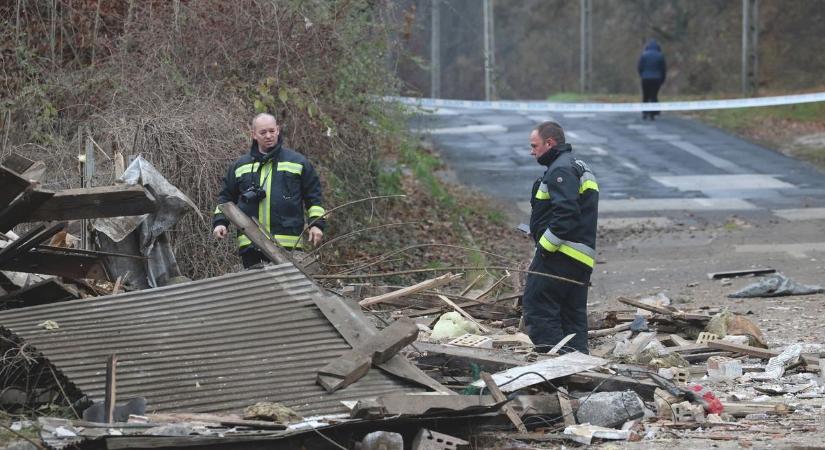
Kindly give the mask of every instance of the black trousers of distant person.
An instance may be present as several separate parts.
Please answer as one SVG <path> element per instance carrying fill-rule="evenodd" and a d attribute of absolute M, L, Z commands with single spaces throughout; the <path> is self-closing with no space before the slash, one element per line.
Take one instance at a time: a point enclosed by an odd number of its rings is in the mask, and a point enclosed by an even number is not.
<path fill-rule="evenodd" d="M 641 81 L 643 97 L 642 101 L 645 103 L 658 103 L 658 93 L 663 81 L 659 79 L 642 79 Z M 643 111 L 643 119 L 651 118 L 649 120 L 655 120 L 655 116 L 659 114 L 659 111 Z"/>

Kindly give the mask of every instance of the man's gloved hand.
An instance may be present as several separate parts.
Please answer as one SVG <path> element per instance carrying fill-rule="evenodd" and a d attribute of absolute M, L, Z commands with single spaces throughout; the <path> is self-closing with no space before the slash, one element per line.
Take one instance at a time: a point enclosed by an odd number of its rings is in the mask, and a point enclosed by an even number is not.
<path fill-rule="evenodd" d="M 228 232 L 227 227 L 223 225 L 217 225 L 213 230 L 213 236 L 218 239 L 223 239 L 227 236 Z"/>
<path fill-rule="evenodd" d="M 319 228 L 313 225 L 308 231 L 308 241 L 314 246 L 318 246 L 321 242 L 323 238 L 323 231 Z"/>

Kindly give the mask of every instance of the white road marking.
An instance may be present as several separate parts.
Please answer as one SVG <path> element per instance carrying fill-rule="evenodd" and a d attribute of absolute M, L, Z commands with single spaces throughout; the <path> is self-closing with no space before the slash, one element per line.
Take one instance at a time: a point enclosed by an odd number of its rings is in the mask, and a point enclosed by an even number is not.
<path fill-rule="evenodd" d="M 488 125 L 470 125 L 462 127 L 457 127 L 437 128 L 413 130 L 422 134 L 441 135 L 470 134 L 475 133 L 487 133 L 506 132 L 507 128 L 501 125 L 490 124 Z"/>
<path fill-rule="evenodd" d="M 598 155 L 603 156 L 607 155 L 608 151 L 603 148 L 598 146 L 591 146 L 590 148 L 594 153 Z"/>
<path fill-rule="evenodd" d="M 705 211 L 712 210 L 716 211 L 733 210 L 756 210 L 757 206 L 745 200 L 734 198 L 712 198 L 708 199 L 686 198 L 654 198 L 650 199 L 638 199 L 604 200 L 599 201 L 599 214 L 626 212 L 655 211 L 675 211 L 679 210 L 692 211 Z"/>
<path fill-rule="evenodd" d="M 597 114 L 593 113 L 566 113 L 562 115 L 566 118 L 590 118 L 595 116 Z"/>
<path fill-rule="evenodd" d="M 773 244 L 759 244 L 739 245 L 735 246 L 735 251 L 741 253 L 775 253 L 779 252 L 786 253 L 795 258 L 808 258 L 808 252 L 825 252 L 825 243 L 821 242 L 815 242 L 815 243 Z"/>
<path fill-rule="evenodd" d="M 825 219 L 825 208 L 804 208 L 800 209 L 784 209 L 772 211 L 774 215 L 785 219 L 791 221 L 814 220 L 818 220 Z"/>
<path fill-rule="evenodd" d="M 537 123 L 535 124 L 541 123 L 547 121 L 556 121 L 552 116 L 540 115 L 527 115 L 526 118 L 532 121 Z"/>
<path fill-rule="evenodd" d="M 579 134 L 573 131 L 568 131 L 565 133 L 568 137 L 579 140 L 580 138 Z"/>
<path fill-rule="evenodd" d="M 722 158 L 716 156 L 704 150 L 692 143 L 684 141 L 669 141 L 670 144 L 701 159 L 718 168 L 733 173 L 743 173 L 744 169 L 738 165 Z"/>
<path fill-rule="evenodd" d="M 636 165 L 630 162 L 624 161 L 620 163 L 622 164 L 621 165 L 630 169 L 635 172 L 640 173 L 642 172 L 642 169 Z"/>
<path fill-rule="evenodd" d="M 728 175 L 695 175 L 673 176 L 651 176 L 652 179 L 664 185 L 685 191 L 741 190 L 754 189 L 789 189 L 796 186 L 777 179 L 773 175 L 755 174 L 730 174 Z"/>

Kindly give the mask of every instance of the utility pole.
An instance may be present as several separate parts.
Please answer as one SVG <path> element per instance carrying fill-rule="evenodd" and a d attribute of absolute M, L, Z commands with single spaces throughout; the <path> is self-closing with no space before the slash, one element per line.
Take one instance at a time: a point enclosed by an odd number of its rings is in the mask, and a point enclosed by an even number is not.
<path fill-rule="evenodd" d="M 440 83 L 441 79 L 440 42 L 440 0 L 432 0 L 431 9 L 431 72 L 431 98 L 441 98 L 441 90 Z"/>
<path fill-rule="evenodd" d="M 485 80 L 485 99 L 489 101 L 494 98 L 493 73 L 493 68 L 495 64 L 494 57 L 494 33 L 493 10 L 493 0 L 483 0 L 484 39 L 484 58 Z"/>
<path fill-rule="evenodd" d="M 759 0 L 742 0 L 742 79 L 742 95 L 747 97 L 755 95 L 758 87 L 758 49 L 759 15 L 758 10 Z"/>
<path fill-rule="evenodd" d="M 592 13 L 590 0 L 580 0 L 580 91 L 587 92 L 591 90 L 592 67 Z"/>

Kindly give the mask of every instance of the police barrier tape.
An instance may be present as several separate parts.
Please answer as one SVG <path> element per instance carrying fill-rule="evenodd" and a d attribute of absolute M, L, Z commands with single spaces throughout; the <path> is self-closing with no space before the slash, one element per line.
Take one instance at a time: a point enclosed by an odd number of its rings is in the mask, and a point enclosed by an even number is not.
<path fill-rule="evenodd" d="M 652 104 L 648 103 L 572 103 L 550 102 L 516 101 L 479 101 L 402 97 L 385 97 L 386 100 L 399 102 L 408 105 L 427 109 L 446 108 L 476 109 L 487 110 L 512 111 L 567 112 L 637 112 L 653 110 L 660 111 L 682 111 L 741 108 L 798 104 L 825 101 L 825 92 L 816 93 L 767 97 L 715 100 L 664 102 Z"/>

